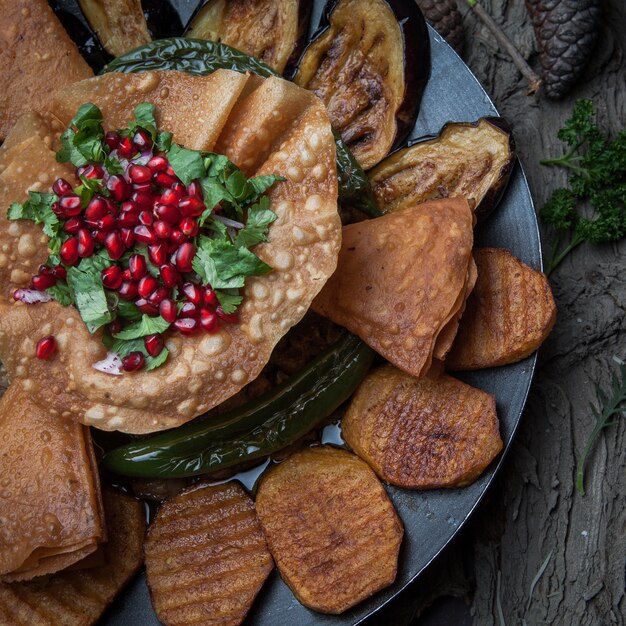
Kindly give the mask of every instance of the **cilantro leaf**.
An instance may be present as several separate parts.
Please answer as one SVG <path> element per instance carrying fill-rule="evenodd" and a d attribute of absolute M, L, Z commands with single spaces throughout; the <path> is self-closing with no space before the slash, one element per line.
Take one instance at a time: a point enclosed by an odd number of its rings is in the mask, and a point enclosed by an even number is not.
<path fill-rule="evenodd" d="M 104 166 L 108 173 L 118 175 L 124 174 L 124 169 L 118 159 L 113 157 L 107 156 L 104 162 Z"/>
<path fill-rule="evenodd" d="M 46 291 L 57 301 L 63 306 L 68 306 L 74 302 L 70 289 L 67 283 L 63 281 L 58 281 L 53 287 L 49 287 Z"/>
<path fill-rule="evenodd" d="M 121 332 L 114 335 L 116 339 L 129 340 L 141 338 L 151 334 L 162 333 L 169 328 L 170 323 L 166 321 L 160 316 L 153 317 L 143 314 L 141 320 L 135 322 L 124 328 Z"/>
<path fill-rule="evenodd" d="M 68 127 L 61 136 L 62 149 L 57 152 L 56 157 L 58 162 L 70 162 L 76 166 L 86 165 L 90 162 L 104 162 L 105 154 L 103 145 L 104 133 L 102 125 L 103 118 L 100 110 L 95 104 L 87 103 L 81 106 Z"/>
<path fill-rule="evenodd" d="M 237 293 L 233 293 L 234 290 L 230 291 L 216 290 L 215 293 L 222 309 L 226 314 L 234 313 L 237 308 L 243 300 L 243 296 Z"/>
<path fill-rule="evenodd" d="M 141 319 L 142 315 L 141 311 L 137 307 L 134 303 L 129 301 L 118 298 L 115 308 L 117 312 L 117 315 L 127 320 L 137 320 Z"/>
<path fill-rule="evenodd" d="M 206 177 L 199 180 L 203 191 L 203 200 L 207 208 L 203 213 L 199 220 L 200 226 L 210 216 L 214 207 L 224 201 L 231 203 L 236 203 L 235 199 L 226 188 L 225 185 L 218 180 L 210 177 Z"/>
<path fill-rule="evenodd" d="M 113 352 L 117 354 L 122 358 L 133 352 L 141 352 L 146 358 L 144 369 L 150 371 L 164 364 L 169 356 L 169 350 L 164 347 L 160 353 L 155 357 L 150 356 L 146 350 L 143 338 L 131 339 L 132 340 L 116 339 L 106 335 L 103 338 L 103 343 Z"/>
<path fill-rule="evenodd" d="M 153 141 L 155 141 L 157 136 L 157 124 L 154 114 L 155 110 L 155 106 L 147 101 L 136 106 L 134 112 L 135 121 L 129 124 L 129 128 L 131 131 L 135 131 L 139 128 L 143 128 L 150 133 Z"/>
<path fill-rule="evenodd" d="M 172 133 L 166 132 L 159 132 L 155 143 L 158 150 L 162 152 L 166 152 L 170 150 L 172 144 L 172 140 L 173 136 Z"/>
<path fill-rule="evenodd" d="M 251 247 L 257 244 L 268 240 L 267 235 L 269 229 L 269 225 L 277 219 L 277 215 L 273 211 L 269 210 L 269 198 L 265 195 L 259 203 L 249 209 L 246 224 L 244 228 L 238 231 L 235 240 L 235 245 L 239 247 Z"/>
<path fill-rule="evenodd" d="M 273 186 L 277 182 L 286 180 L 285 177 L 272 175 L 262 175 L 251 178 L 247 182 L 248 189 L 247 200 L 250 202 L 255 202 Z"/>
<path fill-rule="evenodd" d="M 174 143 L 167 153 L 167 158 L 175 173 L 185 186 L 188 186 L 192 180 L 204 177 L 206 172 L 204 164 L 204 160 L 201 153 L 197 151 L 184 148 Z"/>
<path fill-rule="evenodd" d="M 89 331 L 93 333 L 99 328 L 113 320 L 113 315 L 110 310 L 101 278 L 101 271 L 111 264 L 105 250 L 91 257 L 83 258 L 78 265 L 67 269 L 67 282 L 76 306 Z"/>
<path fill-rule="evenodd" d="M 33 221 L 38 224 L 43 224 L 43 232 L 52 239 L 58 236 L 61 229 L 61 225 L 56 215 L 52 209 L 52 205 L 58 200 L 57 195 L 30 191 L 28 200 L 23 204 L 15 202 L 11 204 L 7 212 L 7 217 L 9 220 L 28 219 Z"/>
<path fill-rule="evenodd" d="M 247 248 L 235 246 L 228 241 L 211 239 L 207 237 L 200 237 L 196 254 L 192 262 L 193 269 L 201 278 L 204 284 L 209 284 L 215 289 L 227 289 L 244 287 L 245 277 L 265 274 L 271 271 L 271 267 L 262 261 Z"/>

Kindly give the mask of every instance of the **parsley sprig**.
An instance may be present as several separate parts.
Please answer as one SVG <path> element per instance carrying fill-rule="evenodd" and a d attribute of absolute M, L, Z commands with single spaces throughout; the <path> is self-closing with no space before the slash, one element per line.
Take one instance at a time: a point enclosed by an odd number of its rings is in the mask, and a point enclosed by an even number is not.
<path fill-rule="evenodd" d="M 626 236 L 626 130 L 622 130 L 612 142 L 595 124 L 593 103 L 589 100 L 577 100 L 572 115 L 556 135 L 570 147 L 569 151 L 560 157 L 542 160 L 542 164 L 564 167 L 569 171 L 568 186 L 556 189 L 540 213 L 541 218 L 554 229 L 551 255 L 546 267 L 546 274 L 550 274 L 572 250 L 585 241 L 596 243 L 616 241 Z"/>

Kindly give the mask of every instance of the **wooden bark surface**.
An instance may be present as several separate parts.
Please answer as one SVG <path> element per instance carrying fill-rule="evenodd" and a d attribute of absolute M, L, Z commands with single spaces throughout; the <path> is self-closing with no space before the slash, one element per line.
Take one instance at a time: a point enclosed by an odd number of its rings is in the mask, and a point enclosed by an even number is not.
<path fill-rule="evenodd" d="M 594 380 L 607 385 L 616 366 L 612 356 L 626 358 L 626 245 L 581 245 L 550 277 L 559 309 L 557 326 L 541 351 L 535 380 L 518 434 L 500 475 L 468 526 L 450 548 L 401 599 L 384 613 L 382 624 L 405 624 L 440 595 L 462 595 L 470 604 L 475 626 L 507 626 L 524 624 L 607 625 L 626 623 L 625 571 L 626 551 L 626 420 L 605 430 L 588 464 L 585 497 L 580 496 L 574 486 L 576 459 L 595 423 L 588 406 L 596 400 Z M 626 126 L 626 4 L 621 0 L 606 1 L 603 31 L 584 78 L 563 102 L 550 102 L 541 95 L 526 96 L 527 83 L 476 16 L 457 0 L 463 13 L 466 38 L 464 59 L 494 100 L 502 115 L 512 122 L 520 156 L 538 209 L 543 205 L 553 189 L 565 183 L 565 171 L 540 165 L 539 159 L 564 152 L 555 132 L 570 115 L 575 98 L 593 98 L 601 126 L 614 134 Z M 535 70 L 539 71 L 534 34 L 523 0 L 481 0 L 482 5 L 506 31 Z M 543 231 L 544 257 L 549 251 L 549 239 Z M 545 569 L 531 592 L 533 581 L 545 564 Z M 418 626 L 425 622 L 418 617 L 412 624 Z"/>

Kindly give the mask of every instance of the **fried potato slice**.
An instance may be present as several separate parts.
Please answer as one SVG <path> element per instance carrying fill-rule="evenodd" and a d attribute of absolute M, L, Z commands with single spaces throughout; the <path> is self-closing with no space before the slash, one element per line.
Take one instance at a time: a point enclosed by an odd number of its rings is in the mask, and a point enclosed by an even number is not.
<path fill-rule="evenodd" d="M 14 0 L 2 3 L 2 19 L 0 23 L 0 74 L 6 87 L 0 95 L 0 141 L 4 138 L 22 113 L 32 110 L 41 112 L 47 109 L 52 94 L 70 84 L 93 75 L 91 70 L 45 0 Z"/>
<path fill-rule="evenodd" d="M 327 445 L 303 450 L 265 472 L 261 477 L 256 500 L 257 512 L 271 552 L 282 577 L 302 604 L 322 613 L 339 614 L 392 583 L 396 576 L 398 555 L 403 533 L 403 526 L 383 487 L 367 464 L 348 452 Z"/>
<path fill-rule="evenodd" d="M 437 337 L 445 326 L 457 313 L 462 305 L 468 279 L 473 239 L 473 213 L 464 198 L 454 198 L 429 202 L 375 219 L 349 225 L 343 228 L 343 238 L 337 270 L 314 301 L 313 309 L 354 333 L 393 364 L 417 377 L 423 375 L 430 366 Z"/>
<path fill-rule="evenodd" d="M 528 356 L 538 348 L 548 336 L 556 320 L 556 306 L 548 279 L 544 274 L 526 265 L 506 250 L 495 248 L 482 248 L 475 251 L 474 256 L 478 271 L 478 277 L 475 288 L 467 303 L 454 344 L 445 361 L 447 370 L 471 370 L 504 365 L 516 362 Z"/>
<path fill-rule="evenodd" d="M 88 626 L 96 623 L 106 608 L 137 572 L 143 563 L 143 553 L 142 549 L 145 531 L 145 514 L 143 504 L 134 498 L 112 490 L 104 490 L 103 495 L 104 505 L 109 532 L 109 540 L 102 547 L 102 564 L 93 567 L 77 568 L 27 582 L 17 583 L 0 583 L 0 622 L 5 626 Z"/>
<path fill-rule="evenodd" d="M 299 90 L 296 99 L 303 108 L 300 116 L 285 115 L 279 141 L 253 174 L 278 174 L 286 177 L 268 192 L 278 219 L 270 225 L 268 242 L 258 245 L 254 252 L 274 269 L 271 273 L 247 280 L 238 324 L 228 325 L 215 334 L 183 337 L 177 334 L 167 339 L 171 355 L 166 364 L 154 371 L 114 377 L 95 370 L 91 365 L 106 355 L 100 333 L 90 334 L 74 307 L 62 307 L 55 302 L 34 305 L 12 304 L 0 311 L 0 357 L 13 379 L 34 381 L 32 400 L 54 415 L 63 415 L 102 429 L 139 433 L 174 427 L 219 404 L 257 377 L 279 339 L 304 316 L 311 302 L 336 267 L 342 229 L 337 211 L 337 187 L 334 140 L 325 107 L 314 95 L 292 85 L 283 90 L 290 95 L 284 98 L 275 90 L 269 90 L 268 97 L 278 97 L 275 108 L 280 117 L 283 106 L 292 106 L 293 90 Z M 86 98 L 102 108 L 107 128 L 124 126 L 132 117 L 134 106 L 145 101 L 155 102 L 162 130 L 173 131 L 178 141 L 194 148 L 211 149 L 220 136 L 228 137 L 236 124 L 230 117 L 240 96 L 252 93 L 245 85 L 251 79 L 258 88 L 260 79 L 224 70 L 203 78 L 179 72 L 152 72 L 141 74 L 111 74 L 84 81 L 54 98 L 53 111 L 65 125 Z M 20 173 L 8 167 L 0 177 L 0 183 L 11 176 L 11 184 L 0 196 L 4 205 L 24 198 L 24 191 L 45 175 L 46 185 L 52 185 L 53 163 L 44 151 L 45 159 L 34 158 Z M 36 248 L 25 266 L 18 251 L 19 268 L 9 258 L 5 269 L 0 255 L 0 293 L 11 294 L 16 284 L 23 285 L 46 254 L 46 239 L 39 230 L 31 231 Z M 34 224 L 22 222 L 0 222 L 0 249 L 5 243 L 14 248 Z M 52 359 L 45 361 L 33 358 L 36 341 L 46 334 L 54 335 L 61 351 Z M 257 122 L 265 119 L 268 103 L 259 101 L 247 111 L 251 142 Z M 207 93 L 196 101 L 191 96 Z"/>
<path fill-rule="evenodd" d="M 63 569 L 95 551 L 99 542 L 106 539 L 98 474 L 88 429 L 74 421 L 53 417 L 32 403 L 21 385 L 12 383 L 0 400 L 0 478 L 3 487 L 0 496 L 0 576 L 2 580 L 24 580 Z"/>
<path fill-rule="evenodd" d="M 147 578 L 157 616 L 166 626 L 183 626 L 191 624 L 234 626 L 242 622 L 264 582 L 273 568 L 273 563 L 256 515 L 253 501 L 238 483 L 231 482 L 217 486 L 195 485 L 166 502 L 160 509 L 149 529 L 145 547 Z"/>
<path fill-rule="evenodd" d="M 390 365 L 385 365 L 369 374 L 357 390 L 342 421 L 342 434 L 349 446 L 385 481 L 404 488 L 423 489 L 464 486 L 474 481 L 502 449 L 494 396 L 444 374 L 417 379 Z"/>

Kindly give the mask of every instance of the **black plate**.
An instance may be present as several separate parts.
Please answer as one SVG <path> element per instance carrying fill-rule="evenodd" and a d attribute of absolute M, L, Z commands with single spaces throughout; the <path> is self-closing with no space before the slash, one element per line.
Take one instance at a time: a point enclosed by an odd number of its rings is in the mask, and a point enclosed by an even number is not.
<path fill-rule="evenodd" d="M 251 626 L 350 626 L 360 623 L 395 596 L 422 572 L 460 529 L 481 499 L 502 463 L 503 455 L 472 485 L 462 489 L 417 492 L 388 487 L 388 492 L 405 526 L 405 536 L 401 551 L 397 579 L 393 585 L 340 616 L 324 615 L 308 610 L 299 603 L 275 571 L 262 590 L 246 622 Z M 470 70 L 440 36 L 430 29 L 432 52 L 432 70 L 430 80 L 423 97 L 419 119 L 410 137 L 415 138 L 434 133 L 447 121 L 472 121 L 482 116 L 498 114 L 495 107 Z M 541 268 L 540 242 L 534 207 L 524 173 L 518 164 L 513 173 L 507 192 L 498 209 L 477 231 L 477 244 L 504 247 L 532 267 Z M 506 454 L 518 425 L 531 383 L 536 357 L 532 356 L 515 365 L 465 374 L 460 378 L 495 395 Z M 151 604 L 143 573 L 116 601 L 100 622 L 109 626 L 159 626 Z M 174 2 L 185 25 L 195 5 L 195 1 L 182 0 Z M 316 24 L 323 2 L 316 1 L 311 24 Z"/>

